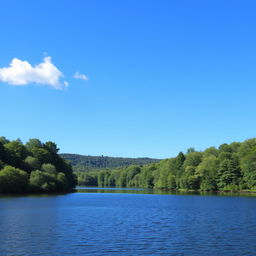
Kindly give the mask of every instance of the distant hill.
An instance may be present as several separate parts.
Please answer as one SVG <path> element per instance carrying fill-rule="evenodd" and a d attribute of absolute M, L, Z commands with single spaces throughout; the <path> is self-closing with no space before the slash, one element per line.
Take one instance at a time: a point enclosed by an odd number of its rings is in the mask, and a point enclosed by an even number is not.
<path fill-rule="evenodd" d="M 74 171 L 90 171 L 100 169 L 112 169 L 120 167 L 123 167 L 131 165 L 142 165 L 159 162 L 162 159 L 142 158 L 127 158 L 119 157 L 97 156 L 88 156 L 76 154 L 62 153 L 64 154 L 60 154 L 63 158 L 69 161 L 73 167 Z"/>

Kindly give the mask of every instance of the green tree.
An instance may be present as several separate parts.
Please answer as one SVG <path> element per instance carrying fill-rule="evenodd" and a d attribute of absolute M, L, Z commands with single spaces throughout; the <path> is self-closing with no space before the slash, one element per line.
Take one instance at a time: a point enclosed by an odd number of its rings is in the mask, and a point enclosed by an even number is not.
<path fill-rule="evenodd" d="M 217 157 L 219 152 L 215 147 L 211 147 L 207 148 L 203 153 L 203 156 L 206 157 L 213 155 L 213 156 Z"/>
<path fill-rule="evenodd" d="M 60 191 L 61 189 L 70 190 L 76 185 L 76 178 L 72 170 L 72 166 L 63 159 L 57 154 L 58 150 L 57 145 L 53 142 L 46 142 L 44 145 L 39 139 L 32 139 L 24 145 L 19 139 L 12 141 L 7 140 L 5 137 L 0 137 L 0 171 L 1 175 L 0 192 L 23 192 L 30 190 L 30 191 L 43 192 Z M 27 179 L 26 186 L 25 186 L 23 181 Z M 29 179 L 29 188 L 27 189 L 28 181 Z"/>
<path fill-rule="evenodd" d="M 47 150 L 54 154 L 57 154 L 59 150 L 56 143 L 52 142 L 53 141 L 49 141 L 44 144 L 44 145 Z"/>
<path fill-rule="evenodd" d="M 231 146 L 225 143 L 223 145 L 222 143 L 219 147 L 219 152 L 225 152 L 232 153 L 232 148 L 230 147 Z"/>
<path fill-rule="evenodd" d="M 50 174 L 56 175 L 57 174 L 56 169 L 57 168 L 53 165 L 48 163 L 44 163 L 43 165 L 42 163 L 41 170 L 46 172 Z"/>
<path fill-rule="evenodd" d="M 134 181 L 133 180 L 136 175 L 141 171 L 139 166 L 132 166 L 134 165 L 127 167 L 126 172 L 127 173 L 126 178 L 126 186 L 128 187 L 132 187 L 134 185 Z"/>
<path fill-rule="evenodd" d="M 30 139 L 25 145 L 28 151 L 33 152 L 34 149 L 37 148 L 41 148 L 43 147 L 43 143 L 38 139 L 37 139 L 33 138 L 35 139 Z"/>
<path fill-rule="evenodd" d="M 28 180 L 28 175 L 26 172 L 14 167 L 10 166 L 5 166 L 0 172 L 0 192 L 2 192 L 7 193 L 5 192 L 12 193 L 24 192 L 27 190 Z"/>
<path fill-rule="evenodd" d="M 12 166 L 22 168 L 23 166 L 23 161 L 26 157 L 28 154 L 26 147 L 20 142 L 20 141 L 16 140 L 5 144 L 4 145 L 6 152 L 7 163 Z"/>
<path fill-rule="evenodd" d="M 188 153 L 184 162 L 184 167 L 190 166 L 194 166 L 195 167 L 199 165 L 202 159 L 203 155 L 203 153 L 201 152 L 190 152 L 192 153 Z"/>
<path fill-rule="evenodd" d="M 200 185 L 200 176 L 196 174 L 196 167 L 194 166 L 187 166 L 185 169 L 185 170 L 179 181 L 180 186 L 182 189 L 191 190 L 195 190 L 199 189 Z"/>
<path fill-rule="evenodd" d="M 30 156 L 28 156 L 24 161 L 27 166 L 27 167 L 30 172 L 34 170 L 40 169 L 41 165 L 37 158 Z"/>
<path fill-rule="evenodd" d="M 193 147 L 191 147 L 187 149 L 187 154 L 194 152 L 196 152 L 195 148 Z"/>
<path fill-rule="evenodd" d="M 247 188 L 252 189 L 256 189 L 256 149 L 252 150 L 251 151 L 251 152 L 244 156 L 241 161 L 241 169 L 243 176 L 243 180 L 244 180 L 247 187 Z"/>
<path fill-rule="evenodd" d="M 0 143 L 4 144 L 3 145 L 8 143 L 11 142 L 7 139 L 5 138 L 7 137 L 2 136 L 0 138 Z"/>
<path fill-rule="evenodd" d="M 175 175 L 174 176 L 171 172 L 167 177 L 167 189 L 174 190 L 178 189 L 177 188 L 176 178 Z"/>
<path fill-rule="evenodd" d="M 51 154 L 47 149 L 43 148 L 35 147 L 36 148 L 32 148 L 30 152 L 32 153 L 33 157 L 35 157 L 41 164 L 46 163 L 51 163 L 53 159 L 52 160 L 52 156 Z"/>
<path fill-rule="evenodd" d="M 39 192 L 53 192 L 57 190 L 56 178 L 52 175 L 48 173 L 42 171 L 36 170 L 37 171 L 32 171 L 30 177 L 29 182 L 30 188 L 32 191 Z"/>
<path fill-rule="evenodd" d="M 247 140 L 242 143 L 241 144 L 238 150 L 238 154 L 240 158 L 241 159 L 245 157 L 253 151 L 256 150 L 256 138 L 252 138 Z"/>
<path fill-rule="evenodd" d="M 69 188 L 69 184 L 67 179 L 64 173 L 60 172 L 57 175 L 57 181 L 56 185 L 57 191 L 67 191 Z"/>
<path fill-rule="evenodd" d="M 154 172 L 156 169 L 156 165 L 154 164 L 150 165 L 146 165 L 142 168 L 139 168 L 142 170 L 138 174 L 134 176 L 135 179 L 135 177 L 139 178 L 139 186 L 145 188 L 153 188 L 154 186 Z"/>
<path fill-rule="evenodd" d="M 213 191 L 217 190 L 217 179 L 218 161 L 215 155 L 210 155 L 206 157 L 202 160 L 202 161 L 196 168 L 196 172 L 201 178 L 201 180 L 200 189 L 204 191 Z"/>
<path fill-rule="evenodd" d="M 104 180 L 105 172 L 104 171 L 100 171 L 98 174 L 98 181 L 97 182 L 99 187 L 104 187 Z"/>

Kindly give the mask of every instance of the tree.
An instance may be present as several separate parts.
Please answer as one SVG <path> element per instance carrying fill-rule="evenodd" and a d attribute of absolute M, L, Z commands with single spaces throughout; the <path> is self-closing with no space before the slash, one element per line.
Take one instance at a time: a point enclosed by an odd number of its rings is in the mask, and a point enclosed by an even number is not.
<path fill-rule="evenodd" d="M 56 169 L 57 168 L 53 165 L 48 163 L 44 163 L 43 165 L 42 163 L 41 170 L 46 172 L 50 174 L 56 175 L 57 174 Z"/>
<path fill-rule="evenodd" d="M 51 153 L 56 154 L 58 153 L 59 149 L 57 148 L 57 144 L 51 141 L 49 141 L 44 144 L 45 148 L 51 152 Z"/>
<path fill-rule="evenodd" d="M 10 141 L 3 137 L 0 137 L 0 170 L 3 169 L 0 173 L 0 192 L 23 192 L 27 191 L 42 192 L 49 192 L 73 189 L 76 184 L 76 178 L 72 170 L 72 166 L 63 159 L 57 154 L 58 150 L 57 145 L 53 142 L 46 142 L 44 145 L 39 139 L 31 139 L 24 146 L 21 140 Z"/>
<path fill-rule="evenodd" d="M 141 171 L 139 166 L 132 166 L 134 165 L 130 166 L 126 169 L 127 174 L 126 177 L 126 186 L 128 187 L 132 187 L 133 185 L 133 179 L 135 176 L 136 175 Z"/>
<path fill-rule="evenodd" d="M 104 171 L 100 171 L 98 174 L 98 181 L 97 182 L 99 187 L 103 187 L 104 185 L 104 180 L 105 172 Z"/>
<path fill-rule="evenodd" d="M 6 154 L 4 145 L 0 140 L 0 160 L 5 161 L 6 161 Z"/>
<path fill-rule="evenodd" d="M 27 190 L 28 180 L 28 175 L 26 172 L 14 167 L 10 166 L 5 166 L 0 172 L 0 192 L 2 192 L 7 193 L 5 192 L 12 193 L 24 192 Z"/>
<path fill-rule="evenodd" d="M 251 152 L 243 157 L 241 161 L 241 170 L 243 175 L 243 179 L 249 189 L 255 189 L 256 187 L 256 150 L 251 150 Z"/>
<path fill-rule="evenodd" d="M 170 169 L 168 167 L 168 162 L 166 161 L 162 161 L 164 162 L 160 165 L 159 165 L 157 170 L 159 174 L 157 180 L 155 182 L 155 188 L 166 189 L 168 186 L 168 177 L 171 173 L 170 174 Z"/>
<path fill-rule="evenodd" d="M 0 170 L 4 168 L 5 164 L 1 159 L 0 162 Z"/>
<path fill-rule="evenodd" d="M 177 170 L 180 170 L 182 167 L 184 163 L 184 162 L 186 159 L 185 155 L 181 152 L 180 151 L 176 158 L 174 158 L 174 166 L 171 167 L 173 167 Z"/>
<path fill-rule="evenodd" d="M 201 180 L 200 189 L 204 191 L 213 191 L 217 190 L 217 184 L 216 177 L 217 179 L 218 162 L 217 158 L 213 155 L 208 155 L 210 156 L 205 157 L 202 161 L 197 167 L 196 169 L 196 173 L 201 177 Z"/>
<path fill-rule="evenodd" d="M 174 176 L 171 172 L 167 177 L 167 189 L 173 190 L 177 189 L 176 179 L 175 174 Z"/>
<path fill-rule="evenodd" d="M 191 190 L 196 190 L 200 188 L 200 176 L 196 174 L 196 167 L 194 166 L 187 166 L 183 174 L 179 180 L 179 184 L 182 189 Z"/>
<path fill-rule="evenodd" d="M 232 148 L 230 147 L 231 146 L 225 143 L 223 145 L 222 143 L 219 147 L 219 152 L 225 152 L 232 153 Z"/>
<path fill-rule="evenodd" d="M 37 139 L 33 138 L 35 139 L 30 139 L 25 145 L 28 151 L 33 152 L 33 149 L 37 148 L 41 148 L 43 147 L 43 143 L 38 139 Z"/>
<path fill-rule="evenodd" d="M 203 153 L 204 157 L 207 157 L 212 155 L 216 157 L 218 156 L 219 151 L 214 147 L 210 147 L 206 149 Z"/>
<path fill-rule="evenodd" d="M 139 169 L 142 171 L 133 177 L 137 177 L 137 175 L 138 175 L 140 187 L 149 188 L 153 188 L 154 186 L 154 172 L 156 169 L 156 165 L 154 164 L 150 165 L 146 165 L 142 168 Z"/>
<path fill-rule="evenodd" d="M 241 145 L 242 144 L 238 142 L 234 142 L 230 144 L 230 147 L 233 153 L 237 153 L 239 150 Z"/>
<path fill-rule="evenodd" d="M 240 158 L 241 159 L 245 157 L 255 150 L 256 150 L 256 138 L 252 138 L 252 139 L 247 140 L 242 143 L 241 144 L 238 151 L 238 154 Z"/>
<path fill-rule="evenodd" d="M 230 171 L 230 160 L 228 159 L 223 159 L 225 160 L 221 161 L 218 172 L 218 189 L 220 190 L 224 190 L 227 185 L 231 184 L 234 177 Z"/>
<path fill-rule="evenodd" d="M 3 145 L 10 142 L 7 138 L 6 140 L 6 137 L 2 136 L 0 138 L 0 143 L 4 144 Z"/>
<path fill-rule="evenodd" d="M 57 190 L 56 178 L 52 175 L 48 173 L 42 171 L 36 170 L 37 171 L 32 171 L 30 177 L 29 181 L 30 189 L 35 192 L 53 192 Z"/>
<path fill-rule="evenodd" d="M 69 187 L 68 181 L 64 173 L 60 172 L 57 175 L 57 191 L 67 191 Z"/>
<path fill-rule="evenodd" d="M 50 152 L 46 149 L 44 148 L 34 147 L 36 148 L 31 148 L 30 151 L 34 158 L 35 157 L 41 164 L 46 163 L 50 163 L 52 161 L 52 157 Z"/>
<path fill-rule="evenodd" d="M 195 167 L 199 165 L 202 159 L 203 154 L 201 153 L 203 152 L 190 152 L 192 153 L 188 153 L 186 157 L 186 160 L 184 162 L 184 167 L 190 166 L 194 166 Z"/>
<path fill-rule="evenodd" d="M 28 169 L 30 172 L 34 170 L 40 169 L 41 165 L 37 158 L 30 156 L 28 156 L 24 161 L 28 168 Z"/>
<path fill-rule="evenodd" d="M 28 154 L 26 147 L 19 141 L 17 140 L 4 144 L 4 145 L 6 152 L 6 160 L 9 165 L 19 168 L 20 168 L 24 167 L 22 165 L 23 161 L 26 157 Z"/>
<path fill-rule="evenodd" d="M 191 153 L 196 151 L 194 147 L 191 147 L 187 149 L 187 154 Z"/>

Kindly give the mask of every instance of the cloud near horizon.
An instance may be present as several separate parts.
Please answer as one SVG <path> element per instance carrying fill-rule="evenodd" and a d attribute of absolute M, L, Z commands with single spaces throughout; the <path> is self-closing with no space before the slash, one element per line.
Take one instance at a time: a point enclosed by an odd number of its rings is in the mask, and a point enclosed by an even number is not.
<path fill-rule="evenodd" d="M 86 80 L 84 81 L 88 80 L 88 77 L 86 75 L 79 73 L 81 72 L 77 72 L 72 76 L 77 79 Z"/>
<path fill-rule="evenodd" d="M 61 81 L 63 74 L 52 62 L 50 56 L 44 57 L 43 62 L 33 67 L 28 61 L 23 61 L 17 58 L 14 58 L 9 65 L 9 67 L 0 68 L 0 82 L 4 82 L 13 85 L 18 86 L 22 86 L 35 83 L 36 84 L 47 85 L 52 87 L 56 89 L 63 89 L 69 85 L 67 81 Z"/>

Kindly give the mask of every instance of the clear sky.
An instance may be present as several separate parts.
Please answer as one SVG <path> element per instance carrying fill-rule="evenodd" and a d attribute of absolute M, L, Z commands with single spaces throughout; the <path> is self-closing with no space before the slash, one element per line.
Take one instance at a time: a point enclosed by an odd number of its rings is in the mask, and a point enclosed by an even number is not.
<path fill-rule="evenodd" d="M 163 0 L 92 1 L 81 0 L 1 1 L 0 64 L 0 135 L 12 139 L 20 138 L 24 143 L 30 138 L 38 138 L 44 141 L 51 140 L 57 143 L 62 152 L 96 155 L 139 157 L 145 156 L 159 158 L 171 157 L 192 146 L 199 150 L 212 146 L 217 146 L 225 142 L 240 141 L 256 136 L 256 28 L 255 1 L 215 0 L 203 1 Z"/>

